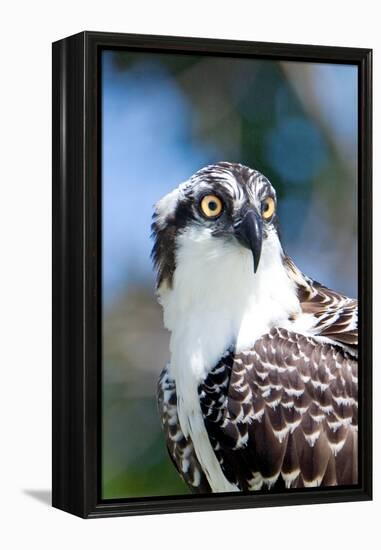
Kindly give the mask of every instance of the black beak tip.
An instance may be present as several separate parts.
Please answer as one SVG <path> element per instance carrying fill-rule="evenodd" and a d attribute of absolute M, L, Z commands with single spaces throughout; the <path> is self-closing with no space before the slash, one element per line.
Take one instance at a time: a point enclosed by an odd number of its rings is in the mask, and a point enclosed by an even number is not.
<path fill-rule="evenodd" d="M 259 258 L 257 261 L 257 259 L 254 253 L 253 252 L 253 257 L 254 269 L 254 273 L 256 273 L 258 269 L 259 263 Z"/>

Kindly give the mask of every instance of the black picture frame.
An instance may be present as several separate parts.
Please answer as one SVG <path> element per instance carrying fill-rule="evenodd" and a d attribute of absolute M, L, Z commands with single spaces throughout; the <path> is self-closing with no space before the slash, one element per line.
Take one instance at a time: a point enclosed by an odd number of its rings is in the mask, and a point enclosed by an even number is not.
<path fill-rule="evenodd" d="M 193 38 L 91 32 L 83 32 L 53 43 L 53 354 L 53 506 L 84 518 L 161 513 L 368 500 L 372 498 L 372 196 L 372 51 L 368 49 L 284 44 Z M 358 258 L 360 347 L 359 360 L 362 366 L 360 380 L 359 450 L 359 486 L 292 490 L 282 493 L 261 492 L 257 493 L 143 498 L 101 501 L 100 496 L 100 429 L 101 294 L 100 245 L 101 207 L 100 184 L 100 53 L 104 48 L 125 49 L 140 51 L 221 55 L 267 59 L 352 64 L 357 65 L 359 78 L 358 204 L 359 252 Z"/>

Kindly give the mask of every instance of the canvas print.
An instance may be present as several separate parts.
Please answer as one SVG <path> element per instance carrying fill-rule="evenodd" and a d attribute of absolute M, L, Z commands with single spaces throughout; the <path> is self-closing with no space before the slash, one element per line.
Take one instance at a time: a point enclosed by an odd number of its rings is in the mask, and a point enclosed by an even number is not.
<path fill-rule="evenodd" d="M 357 300 L 358 69 L 356 65 L 247 59 L 220 56 L 153 53 L 111 49 L 101 52 L 102 173 L 102 408 L 101 490 L 103 499 L 239 492 L 280 492 L 324 487 L 353 486 L 358 483 Z"/>

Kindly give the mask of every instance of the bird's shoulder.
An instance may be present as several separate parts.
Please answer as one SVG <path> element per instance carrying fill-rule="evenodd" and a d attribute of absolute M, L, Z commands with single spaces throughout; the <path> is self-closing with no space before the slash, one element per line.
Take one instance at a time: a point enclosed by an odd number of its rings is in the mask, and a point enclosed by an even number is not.
<path fill-rule="evenodd" d="M 286 256 L 284 262 L 289 276 L 295 285 L 302 312 L 304 314 L 312 315 L 315 319 L 314 327 L 314 334 L 328 339 L 339 344 L 350 347 L 355 351 L 358 344 L 358 300 L 350 298 L 341 293 L 328 288 L 322 284 L 312 279 L 301 272 L 290 258 Z"/>

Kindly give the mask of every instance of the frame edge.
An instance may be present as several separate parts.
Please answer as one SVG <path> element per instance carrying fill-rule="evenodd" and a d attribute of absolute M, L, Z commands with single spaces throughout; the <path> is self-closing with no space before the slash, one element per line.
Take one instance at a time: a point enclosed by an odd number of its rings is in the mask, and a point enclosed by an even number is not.
<path fill-rule="evenodd" d="M 258 45 L 258 55 L 266 57 L 291 55 L 296 61 L 298 46 L 209 39 L 129 35 L 86 31 L 53 43 L 53 310 L 53 506 L 84 518 L 229 509 L 368 500 L 372 500 L 372 435 L 371 424 L 372 406 L 370 396 L 372 377 L 371 370 L 372 348 L 362 355 L 369 365 L 362 389 L 363 414 L 362 419 L 362 486 L 334 491 L 316 490 L 312 492 L 262 495 L 219 496 L 206 499 L 198 497 L 147 499 L 143 502 L 100 502 L 98 493 L 96 449 L 98 441 L 95 433 L 97 404 L 96 357 L 94 336 L 97 281 L 95 265 L 97 254 L 97 176 L 96 157 L 97 143 L 97 95 L 96 56 L 99 48 L 108 43 L 109 47 L 131 39 L 133 48 L 165 48 L 169 53 L 181 48 L 191 51 L 193 43 L 196 49 L 216 55 L 233 53 L 247 55 Z M 305 46 L 308 51 L 306 61 L 340 51 L 345 62 L 357 63 L 359 67 L 359 157 L 359 182 L 363 196 L 359 213 L 360 272 L 367 291 L 360 289 L 364 310 L 362 328 L 368 330 L 367 345 L 371 340 L 372 315 L 371 308 L 371 219 L 365 217 L 365 206 L 371 198 L 372 156 L 371 60 L 373 50 L 356 48 L 336 48 L 320 46 Z M 264 45 L 270 53 L 263 55 Z"/>
<path fill-rule="evenodd" d="M 54 43 L 52 47 L 52 161 L 52 212 L 53 218 L 52 235 L 53 253 L 52 276 L 53 298 L 52 321 L 53 325 L 52 336 L 53 343 L 52 366 L 52 439 L 53 443 L 52 462 L 52 506 L 82 517 L 86 517 L 85 504 L 85 475 L 84 458 L 85 454 L 83 401 L 85 393 L 85 383 L 83 353 L 83 316 L 82 312 L 83 294 L 83 222 L 82 207 L 84 198 L 83 185 L 83 173 L 84 151 L 83 143 L 84 123 L 83 111 L 84 99 L 84 35 L 80 34 Z"/>

